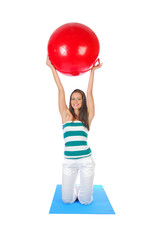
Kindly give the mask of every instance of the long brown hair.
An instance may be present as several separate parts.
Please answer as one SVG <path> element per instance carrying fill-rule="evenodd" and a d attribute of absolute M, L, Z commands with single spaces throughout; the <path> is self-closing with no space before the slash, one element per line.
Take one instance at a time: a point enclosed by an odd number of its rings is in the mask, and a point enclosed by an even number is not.
<path fill-rule="evenodd" d="M 71 104 L 72 94 L 76 92 L 80 93 L 82 96 L 82 105 L 79 112 L 78 119 L 85 125 L 88 130 L 89 130 L 88 115 L 87 108 L 86 97 L 85 93 L 81 90 L 79 89 L 75 89 L 71 94 L 70 96 L 69 109 L 73 116 L 74 119 L 76 116 L 74 112 L 74 110 Z"/>

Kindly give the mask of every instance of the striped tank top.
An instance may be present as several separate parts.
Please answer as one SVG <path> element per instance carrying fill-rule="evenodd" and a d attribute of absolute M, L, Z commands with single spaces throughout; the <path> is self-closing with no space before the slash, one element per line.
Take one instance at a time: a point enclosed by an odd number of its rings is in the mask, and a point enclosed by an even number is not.
<path fill-rule="evenodd" d="M 64 124 L 63 125 L 63 133 L 65 145 L 64 151 L 64 155 L 65 159 L 73 159 L 73 160 L 90 157 L 92 154 L 92 152 L 88 145 L 87 141 L 88 135 L 88 130 L 85 126 L 81 121 L 77 121 L 71 122 L 73 121 L 69 121 Z"/>

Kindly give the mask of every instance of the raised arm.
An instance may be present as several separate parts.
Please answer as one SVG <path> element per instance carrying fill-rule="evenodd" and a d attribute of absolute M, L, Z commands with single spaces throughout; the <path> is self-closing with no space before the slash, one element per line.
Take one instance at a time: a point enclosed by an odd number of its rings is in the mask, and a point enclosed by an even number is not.
<path fill-rule="evenodd" d="M 47 55 L 47 59 L 46 63 L 50 68 L 52 71 L 54 78 L 55 81 L 58 88 L 58 101 L 59 111 L 61 115 L 62 119 L 66 116 L 67 109 L 68 109 L 66 104 L 65 97 L 65 92 L 63 86 L 61 82 L 58 74 L 55 68 L 51 63 L 48 56 Z"/>
<path fill-rule="evenodd" d="M 87 103 L 88 115 L 88 119 L 89 125 L 90 125 L 94 117 L 95 113 L 95 108 L 93 95 L 93 91 L 94 75 L 94 71 L 102 66 L 102 64 L 100 64 L 100 60 L 98 60 L 98 64 L 94 66 L 91 70 L 89 80 L 87 91 Z"/>

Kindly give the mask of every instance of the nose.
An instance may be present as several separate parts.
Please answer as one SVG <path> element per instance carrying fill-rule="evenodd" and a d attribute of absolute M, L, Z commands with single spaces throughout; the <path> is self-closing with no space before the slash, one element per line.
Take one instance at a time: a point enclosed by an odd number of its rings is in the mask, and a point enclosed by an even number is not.
<path fill-rule="evenodd" d="M 75 98 L 74 103 L 78 103 L 78 100 L 76 99 Z"/>

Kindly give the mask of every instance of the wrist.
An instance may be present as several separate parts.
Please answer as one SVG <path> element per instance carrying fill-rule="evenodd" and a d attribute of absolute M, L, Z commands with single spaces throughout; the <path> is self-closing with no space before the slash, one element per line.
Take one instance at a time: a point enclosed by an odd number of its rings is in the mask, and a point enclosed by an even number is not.
<path fill-rule="evenodd" d="M 95 71 L 94 66 L 91 70 L 91 73 L 94 73 L 94 69 Z"/>
<path fill-rule="evenodd" d="M 55 67 L 52 65 L 51 64 L 50 68 L 52 71 L 56 71 Z"/>

